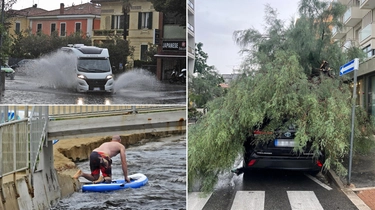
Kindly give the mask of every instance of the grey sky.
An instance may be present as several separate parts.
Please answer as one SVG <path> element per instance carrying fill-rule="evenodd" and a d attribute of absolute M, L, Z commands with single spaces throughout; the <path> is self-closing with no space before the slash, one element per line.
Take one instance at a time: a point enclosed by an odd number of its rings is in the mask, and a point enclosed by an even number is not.
<path fill-rule="evenodd" d="M 288 22 L 294 18 L 297 13 L 299 2 L 300 0 L 246 0 L 195 0 L 195 43 L 202 42 L 203 44 L 203 51 L 208 54 L 208 65 L 214 65 L 219 72 L 228 74 L 232 73 L 232 69 L 241 63 L 241 58 L 238 52 L 241 49 L 233 42 L 233 32 L 236 30 L 241 30 L 248 29 L 252 27 L 262 32 L 264 27 L 264 13 L 265 5 L 268 4 L 273 8 L 277 9 L 278 13 L 278 18 Z"/>
<path fill-rule="evenodd" d="M 59 1 L 53 0 L 17 0 L 17 3 L 13 5 L 12 9 L 18 9 L 16 10 L 32 7 L 33 4 L 37 4 L 39 8 L 47 10 L 52 10 L 59 9 L 60 7 L 60 3 L 64 3 L 65 7 L 73 6 L 71 5 L 74 3 L 76 5 L 83 3 L 86 3 L 91 1 L 89 0 L 57 0 Z"/>

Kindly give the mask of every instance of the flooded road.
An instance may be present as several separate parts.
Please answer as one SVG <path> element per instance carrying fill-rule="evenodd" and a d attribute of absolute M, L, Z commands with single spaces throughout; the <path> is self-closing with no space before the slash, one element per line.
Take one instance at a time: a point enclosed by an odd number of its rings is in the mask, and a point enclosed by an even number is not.
<path fill-rule="evenodd" d="M 76 56 L 58 51 L 43 58 L 34 60 L 31 64 L 16 69 L 15 80 L 5 79 L 5 90 L 3 95 L 0 99 L 0 103 L 5 104 L 76 104 L 80 105 L 85 104 L 99 104 L 103 105 L 118 104 L 186 104 L 186 84 L 171 84 L 157 80 L 155 75 L 146 70 L 135 68 L 114 76 L 114 90 L 115 94 L 107 94 L 97 93 L 93 94 L 76 92 L 77 74 L 75 70 L 76 66 Z"/>
<path fill-rule="evenodd" d="M 186 137 L 182 136 L 174 136 L 151 141 L 138 146 L 129 147 L 126 152 L 128 164 L 128 174 L 143 173 L 148 177 L 148 184 L 138 189 L 127 189 L 115 191 L 109 193 L 81 192 L 76 192 L 66 199 L 60 200 L 58 204 L 51 209 L 57 210 L 64 209 L 69 210 L 100 209 L 98 210 L 111 209 L 125 209 L 129 210 L 138 209 L 186 209 Z M 116 155 L 113 159 L 112 171 L 113 179 L 123 179 L 120 157 Z M 85 172 L 89 172 L 89 164 L 87 160 L 86 162 L 78 163 L 78 167 Z"/>

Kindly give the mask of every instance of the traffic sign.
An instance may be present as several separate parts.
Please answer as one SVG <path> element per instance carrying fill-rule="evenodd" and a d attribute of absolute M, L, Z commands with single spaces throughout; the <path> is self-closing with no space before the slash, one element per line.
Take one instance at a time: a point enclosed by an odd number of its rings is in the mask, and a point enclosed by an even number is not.
<path fill-rule="evenodd" d="M 340 76 L 344 75 L 354 70 L 358 70 L 359 66 L 359 60 L 360 59 L 356 58 L 351 61 L 347 63 L 340 67 Z"/>

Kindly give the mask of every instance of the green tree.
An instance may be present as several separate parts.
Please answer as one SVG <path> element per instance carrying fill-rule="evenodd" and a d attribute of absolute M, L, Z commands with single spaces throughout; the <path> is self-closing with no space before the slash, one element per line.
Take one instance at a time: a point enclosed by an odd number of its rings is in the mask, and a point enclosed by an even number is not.
<path fill-rule="evenodd" d="M 189 101 L 194 102 L 195 106 L 200 108 L 205 107 L 206 103 L 216 98 L 222 96 L 226 91 L 218 85 L 224 82 L 222 77 L 214 68 L 214 66 L 207 65 L 208 54 L 204 52 L 202 48 L 203 44 L 199 42 L 196 44 L 195 55 L 195 67 L 194 71 L 196 72 L 196 76 L 192 76 L 189 82 Z"/>
<path fill-rule="evenodd" d="M 153 5 L 156 11 L 163 12 L 164 14 L 171 13 L 175 14 L 176 17 L 179 17 L 181 21 L 180 22 L 181 25 L 186 25 L 186 1 L 174 0 L 149 0 Z"/>
<path fill-rule="evenodd" d="M 264 129 L 271 131 L 283 125 L 285 118 L 297 125 L 295 151 L 300 151 L 308 143 L 312 144 L 311 150 L 317 157 L 321 149 L 325 151 L 326 157 L 324 169 L 334 168 L 340 175 L 345 175 L 346 171 L 341 159 L 348 154 L 349 148 L 351 113 L 351 90 L 346 78 L 338 77 L 339 65 L 353 58 L 348 56 L 361 57 L 358 50 L 342 52 L 339 43 L 330 42 L 331 33 L 329 27 L 336 24 L 335 20 L 343 14 L 342 5 L 334 2 L 331 6 L 321 1 L 313 0 L 302 0 L 300 4 L 300 18 L 295 25 L 291 23 L 286 27 L 282 20 L 277 19 L 277 11 L 268 6 L 265 11 L 266 15 L 265 21 L 267 26 L 264 33 L 251 29 L 234 32 L 234 39 L 242 48 L 242 52 L 246 57 L 241 68 L 246 76 L 241 77 L 236 83 L 232 84 L 226 95 L 216 99 L 209 103 L 209 112 L 201 121 L 193 126 L 189 126 L 188 159 L 189 164 L 188 173 L 189 190 L 195 182 L 200 182 L 204 191 L 211 191 L 216 182 L 219 174 L 230 170 L 238 156 L 243 154 L 243 146 L 247 133 L 256 128 L 267 118 L 272 122 Z M 374 148 L 374 121 L 359 107 L 356 111 L 355 132 L 355 152 L 363 152 L 363 148 Z M 330 67 L 321 68 L 322 61 L 328 61 Z M 261 139 L 266 142 L 272 139 Z"/>
<path fill-rule="evenodd" d="M 102 43 L 99 47 L 108 48 L 110 55 L 110 57 L 111 65 L 115 67 L 113 70 L 114 74 L 121 73 L 125 70 L 125 66 L 127 63 L 127 57 L 132 55 L 134 51 L 134 48 L 130 46 L 128 41 L 123 39 L 121 36 L 115 35 L 116 36 L 108 37 L 106 41 Z M 122 70 L 119 69 L 120 63 L 124 66 Z"/>

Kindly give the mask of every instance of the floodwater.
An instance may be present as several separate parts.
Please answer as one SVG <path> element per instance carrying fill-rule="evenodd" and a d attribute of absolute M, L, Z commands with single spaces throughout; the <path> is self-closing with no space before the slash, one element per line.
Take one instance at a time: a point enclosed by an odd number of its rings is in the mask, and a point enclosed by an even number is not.
<path fill-rule="evenodd" d="M 128 210 L 139 209 L 186 209 L 186 140 L 185 136 L 173 136 L 156 140 L 146 140 L 138 146 L 134 146 L 127 148 L 126 152 L 128 165 L 128 174 L 143 173 L 148 177 L 148 184 L 140 188 L 134 189 L 125 189 L 106 193 L 86 192 L 75 192 L 70 197 L 60 200 L 58 204 L 51 209 L 58 210 L 63 209 L 70 210 L 74 210 L 78 209 L 82 210 L 97 209 L 101 210 L 108 209 L 124 209 Z M 116 155 L 113 159 L 112 171 L 113 179 L 123 179 L 120 157 Z M 87 161 L 77 164 L 84 172 L 89 172 L 89 164 Z"/>
<path fill-rule="evenodd" d="M 79 93 L 75 91 L 76 74 L 75 70 L 76 62 L 76 56 L 64 53 L 60 51 L 57 51 L 27 64 L 27 66 L 17 69 L 15 79 L 13 80 L 6 79 L 5 84 L 5 90 L 2 97 L 0 97 L 0 102 L 4 104 L 66 104 L 102 104 L 106 105 L 115 104 L 186 104 L 186 84 L 182 85 L 170 84 L 163 83 L 156 79 L 155 75 L 146 70 L 140 69 L 133 69 L 116 76 L 115 81 L 115 94 L 89 93 Z"/>

